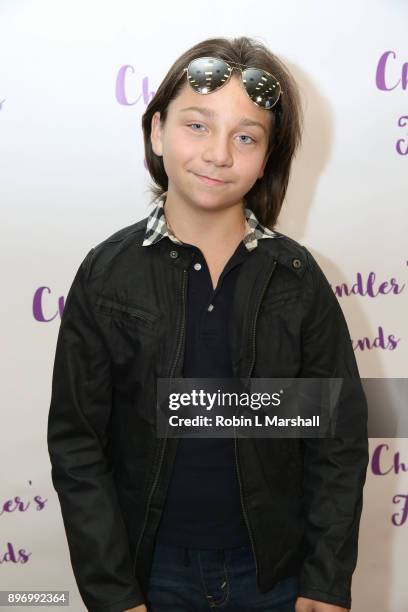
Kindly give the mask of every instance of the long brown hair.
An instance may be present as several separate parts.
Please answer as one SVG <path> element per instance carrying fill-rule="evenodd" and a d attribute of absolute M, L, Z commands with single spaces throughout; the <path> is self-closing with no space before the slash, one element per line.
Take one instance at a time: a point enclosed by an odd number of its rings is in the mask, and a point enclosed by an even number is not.
<path fill-rule="evenodd" d="M 164 168 L 163 158 L 153 152 L 150 136 L 152 116 L 159 110 L 162 124 L 166 121 L 168 106 L 186 82 L 184 69 L 192 59 L 202 56 L 215 56 L 234 63 L 249 65 L 268 71 L 276 77 L 280 83 L 283 93 L 271 111 L 271 126 L 267 152 L 269 156 L 262 177 L 256 181 L 252 188 L 244 197 L 245 206 L 251 209 L 263 225 L 273 230 L 282 206 L 288 185 L 292 160 L 300 144 L 303 126 L 303 114 L 300 95 L 296 82 L 284 63 L 265 46 L 256 40 L 246 37 L 231 38 L 210 38 L 196 44 L 180 56 L 171 67 L 164 78 L 142 116 L 146 165 L 154 183 L 148 187 L 152 195 L 151 202 L 163 197 L 168 188 L 168 178 Z"/>

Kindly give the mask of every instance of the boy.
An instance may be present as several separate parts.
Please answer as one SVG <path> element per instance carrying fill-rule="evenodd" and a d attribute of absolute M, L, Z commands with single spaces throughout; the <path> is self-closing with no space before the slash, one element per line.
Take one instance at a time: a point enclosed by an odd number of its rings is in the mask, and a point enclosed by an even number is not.
<path fill-rule="evenodd" d="M 279 81 L 286 96 L 286 107 L 280 97 L 262 99 L 245 85 L 238 71 L 220 86 L 206 83 L 206 94 L 194 87 L 198 79 L 176 81 L 181 66 L 187 66 L 187 79 L 192 76 L 188 59 L 196 61 L 197 74 L 207 74 L 209 56 L 222 65 L 231 48 L 219 39 L 200 44 L 175 63 L 144 114 L 149 170 L 166 195 L 147 218 L 116 233 L 89 252 L 76 275 L 66 301 L 57 345 L 48 437 L 54 485 L 59 495 L 74 572 L 83 600 L 91 612 L 217 609 L 293 612 L 343 612 L 351 606 L 350 583 L 356 561 L 358 529 L 368 456 L 367 439 L 364 435 L 351 439 L 158 439 L 155 435 L 156 383 L 157 377 L 347 377 L 355 384 L 346 386 L 340 409 L 367 411 L 345 318 L 325 276 L 308 250 L 293 240 L 267 227 L 276 221 L 296 141 L 296 99 L 289 75 L 279 65 L 263 72 L 265 80 L 280 69 Z M 281 171 L 282 181 L 273 205 L 255 210 L 242 206 L 261 183 L 256 201 L 262 204 L 262 185 L 272 185 Z M 260 54 L 257 65 L 265 64 L 267 57 Z"/>

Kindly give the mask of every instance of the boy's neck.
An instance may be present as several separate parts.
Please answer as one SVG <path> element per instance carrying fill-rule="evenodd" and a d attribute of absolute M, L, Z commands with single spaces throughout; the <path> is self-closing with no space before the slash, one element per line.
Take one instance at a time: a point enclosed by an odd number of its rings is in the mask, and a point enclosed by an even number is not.
<path fill-rule="evenodd" d="M 215 209 L 195 207 L 167 194 L 164 204 L 164 210 L 166 221 L 172 231 L 179 240 L 186 243 L 195 245 L 205 251 L 217 248 L 223 245 L 227 251 L 231 246 L 236 245 L 243 239 L 246 231 L 246 218 L 242 202 L 228 207 Z"/>

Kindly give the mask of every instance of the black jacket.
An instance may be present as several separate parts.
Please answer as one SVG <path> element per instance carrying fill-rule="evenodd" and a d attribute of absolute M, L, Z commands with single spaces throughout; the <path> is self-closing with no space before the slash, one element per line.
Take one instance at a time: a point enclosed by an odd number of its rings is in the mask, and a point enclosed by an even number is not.
<path fill-rule="evenodd" d="M 79 267 L 66 299 L 56 347 L 48 425 L 48 446 L 52 467 L 52 482 L 58 494 L 75 578 L 85 605 L 92 612 L 118 612 L 145 602 L 156 533 L 179 439 L 156 438 L 156 377 L 181 377 L 184 340 L 186 291 L 190 250 L 176 247 L 167 237 L 147 249 L 142 247 L 147 218 L 120 230 L 91 250 Z M 234 438 L 243 509 L 256 561 L 258 590 L 266 592 L 285 576 L 299 574 L 301 596 L 351 608 L 351 578 L 357 562 L 358 536 L 368 457 L 367 433 L 350 438 Z M 253 254 L 240 266 L 231 321 L 233 370 L 236 377 L 346 377 L 353 383 L 345 386 L 340 399 L 340 412 L 359 411 L 366 424 L 367 406 L 346 321 L 341 308 L 323 272 L 310 252 L 296 241 L 278 232 L 275 239 L 260 241 Z"/>

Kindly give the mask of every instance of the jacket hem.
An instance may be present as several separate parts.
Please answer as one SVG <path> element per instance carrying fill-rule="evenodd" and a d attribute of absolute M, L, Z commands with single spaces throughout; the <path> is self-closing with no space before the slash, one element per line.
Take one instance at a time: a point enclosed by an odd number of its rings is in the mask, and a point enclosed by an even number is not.
<path fill-rule="evenodd" d="M 103 605 L 99 605 L 87 607 L 88 612 L 122 612 L 126 609 L 130 609 L 140 605 L 145 604 L 146 606 L 146 601 L 141 594 L 136 594 L 132 597 L 128 597 L 124 599 L 109 604 Z"/>
<path fill-rule="evenodd" d="M 338 594 L 325 592 L 314 588 L 300 585 L 298 592 L 298 597 L 303 597 L 322 602 L 340 606 L 351 610 L 351 596 L 342 596 Z"/>

